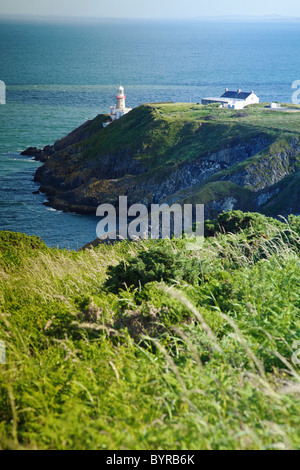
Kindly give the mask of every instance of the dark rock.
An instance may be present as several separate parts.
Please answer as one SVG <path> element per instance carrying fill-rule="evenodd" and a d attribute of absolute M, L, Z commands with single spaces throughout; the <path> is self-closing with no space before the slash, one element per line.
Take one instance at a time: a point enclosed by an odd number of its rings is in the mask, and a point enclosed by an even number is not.
<path fill-rule="evenodd" d="M 43 148 L 42 153 L 48 156 L 52 155 L 55 151 L 54 146 L 53 146 L 48 145 Z"/>
<path fill-rule="evenodd" d="M 218 117 L 214 115 L 209 115 L 205 117 L 204 120 L 209 121 L 213 121 L 218 120 Z"/>
<path fill-rule="evenodd" d="M 30 147 L 28 148 L 22 152 L 21 151 L 21 155 L 27 156 L 31 156 L 35 157 L 41 154 L 42 152 L 42 150 L 37 148 L 38 147 Z"/>

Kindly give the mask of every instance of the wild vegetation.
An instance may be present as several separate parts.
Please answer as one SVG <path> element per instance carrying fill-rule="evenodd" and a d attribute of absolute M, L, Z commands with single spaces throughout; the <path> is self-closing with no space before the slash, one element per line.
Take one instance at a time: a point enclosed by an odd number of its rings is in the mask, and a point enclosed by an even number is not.
<path fill-rule="evenodd" d="M 291 216 L 288 221 L 278 221 L 261 215 L 232 211 L 220 215 L 218 219 L 206 222 L 206 238 L 200 251 L 186 251 L 187 240 L 146 240 L 139 242 L 126 241 L 75 252 L 49 248 L 38 238 L 16 233 L 0 232 L 0 338 L 6 345 L 6 364 L 0 365 L 0 449 L 300 449 L 300 374 L 294 342 L 300 341 L 300 217 Z"/>

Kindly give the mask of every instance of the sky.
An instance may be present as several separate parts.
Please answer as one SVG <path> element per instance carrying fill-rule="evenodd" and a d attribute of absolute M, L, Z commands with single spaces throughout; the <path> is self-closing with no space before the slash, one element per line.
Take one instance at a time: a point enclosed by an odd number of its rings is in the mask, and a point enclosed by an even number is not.
<path fill-rule="evenodd" d="M 290 17 L 300 17 L 300 0 L 208 0 L 95 0 L 0 0 L 0 15 L 54 16 L 120 18 L 189 18 L 207 16 L 229 16 L 233 15 L 250 16 L 278 15 Z"/>

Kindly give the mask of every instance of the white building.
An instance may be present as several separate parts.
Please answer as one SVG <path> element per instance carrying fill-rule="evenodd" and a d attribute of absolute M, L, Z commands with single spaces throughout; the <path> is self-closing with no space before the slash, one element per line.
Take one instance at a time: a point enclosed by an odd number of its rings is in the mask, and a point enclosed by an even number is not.
<path fill-rule="evenodd" d="M 116 96 L 116 106 L 111 106 L 110 109 L 110 115 L 111 121 L 102 124 L 105 128 L 112 121 L 114 121 L 118 119 L 133 109 L 131 108 L 126 108 L 125 102 L 126 96 L 124 93 L 124 89 L 121 85 L 118 90 L 118 92 Z"/>
<path fill-rule="evenodd" d="M 277 109 L 281 108 L 281 104 L 277 102 L 271 102 L 270 104 L 270 108 L 273 109 Z"/>
<path fill-rule="evenodd" d="M 219 97 L 210 97 L 202 99 L 202 104 L 206 105 L 213 103 L 220 103 L 220 107 L 228 108 L 233 109 L 242 109 L 246 106 L 253 104 L 259 103 L 259 98 L 255 95 L 254 91 L 248 92 L 242 92 L 241 88 L 236 91 L 230 91 L 227 89 L 225 89 L 225 93 Z"/>

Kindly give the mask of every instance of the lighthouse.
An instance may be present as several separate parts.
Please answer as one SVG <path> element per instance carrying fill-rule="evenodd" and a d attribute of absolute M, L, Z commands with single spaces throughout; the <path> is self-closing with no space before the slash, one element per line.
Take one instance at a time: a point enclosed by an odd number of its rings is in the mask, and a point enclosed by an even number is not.
<path fill-rule="evenodd" d="M 117 101 L 116 106 L 117 109 L 125 109 L 125 102 L 126 96 L 124 92 L 124 89 L 121 85 L 118 90 L 118 94 L 116 96 Z"/>
<path fill-rule="evenodd" d="M 111 106 L 110 109 L 110 116 L 112 121 L 119 119 L 121 117 L 129 112 L 133 108 L 126 108 L 125 102 L 126 98 L 126 97 L 123 86 L 120 86 L 117 93 L 116 98 L 116 106 Z"/>

